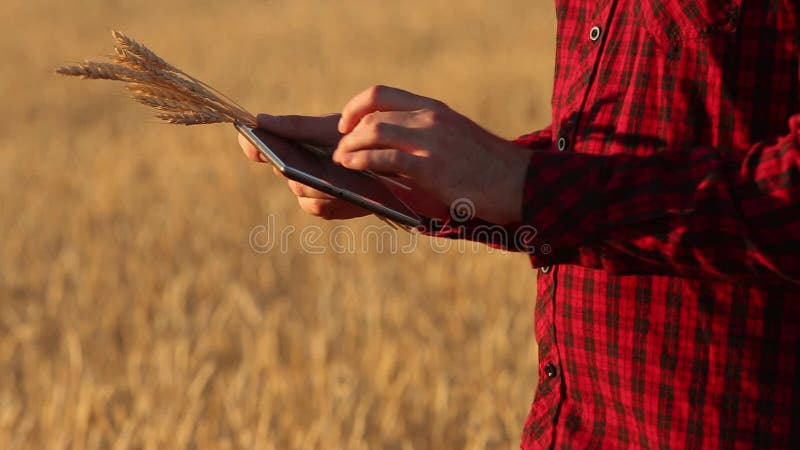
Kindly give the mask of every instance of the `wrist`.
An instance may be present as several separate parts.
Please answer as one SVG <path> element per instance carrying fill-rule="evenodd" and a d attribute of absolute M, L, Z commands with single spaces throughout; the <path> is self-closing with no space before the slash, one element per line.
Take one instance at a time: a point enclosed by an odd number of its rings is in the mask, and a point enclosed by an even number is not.
<path fill-rule="evenodd" d="M 477 212 L 480 217 L 490 222 L 502 225 L 522 222 L 522 202 L 525 184 L 531 152 L 520 148 L 515 144 L 504 142 L 508 144 L 500 153 L 499 164 L 494 165 L 494 173 L 489 174 L 485 188 L 481 194 L 483 198 L 482 204 L 477 208 Z"/>
<path fill-rule="evenodd" d="M 522 204 L 524 189 L 531 153 L 525 150 L 521 151 L 515 144 L 514 147 L 509 153 L 509 164 L 504 191 L 506 196 L 505 208 L 507 219 L 504 223 L 519 223 L 522 219 Z"/>

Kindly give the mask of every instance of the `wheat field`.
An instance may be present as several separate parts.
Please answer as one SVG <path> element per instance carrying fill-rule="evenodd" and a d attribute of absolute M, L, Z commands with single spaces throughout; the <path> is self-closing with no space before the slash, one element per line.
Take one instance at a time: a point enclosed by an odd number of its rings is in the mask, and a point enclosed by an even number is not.
<path fill-rule="evenodd" d="M 0 49 L 6 61 L 0 69 L 3 102 L 0 135 L 0 449 L 454 449 L 515 448 L 536 384 L 536 359 L 531 326 L 536 278 L 525 257 L 391 232 L 373 241 L 363 233 L 384 225 L 370 217 L 348 223 L 323 221 L 303 215 L 282 181 L 242 156 L 230 125 L 179 127 L 161 124 L 112 83 L 78 81 L 54 76 L 54 67 L 109 52 L 109 29 L 121 29 L 175 64 L 225 92 L 252 112 L 319 114 L 337 111 L 351 96 L 371 84 L 384 83 L 438 98 L 508 139 L 548 123 L 555 27 L 551 1 L 496 0 L 322 1 L 81 1 L 53 2 L 7 0 L 0 4 Z M 354 249 L 335 252 L 330 238 L 345 230 L 356 237 Z"/>

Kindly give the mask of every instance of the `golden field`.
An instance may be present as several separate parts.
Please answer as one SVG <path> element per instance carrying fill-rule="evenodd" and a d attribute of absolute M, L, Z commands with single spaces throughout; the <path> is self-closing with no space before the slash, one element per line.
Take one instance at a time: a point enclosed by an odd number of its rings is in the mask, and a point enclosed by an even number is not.
<path fill-rule="evenodd" d="M 7 0 L 0 5 L 2 115 L 0 133 L 0 449 L 456 449 L 515 448 L 537 382 L 532 327 L 535 275 L 524 256 L 487 251 L 419 238 L 413 251 L 394 251 L 362 236 L 382 223 L 371 217 L 348 223 L 323 221 L 303 215 L 282 181 L 242 156 L 231 126 L 182 127 L 162 125 L 127 98 L 119 85 L 55 77 L 53 67 L 84 58 L 103 56 L 111 50 L 110 28 L 123 30 L 180 67 L 227 93 L 253 112 L 319 114 L 337 111 L 353 94 L 374 83 L 390 84 L 440 99 L 500 135 L 510 138 L 548 123 L 555 27 L 551 2 L 512 0 L 307 1 L 104 1 L 30 2 Z M 355 251 L 333 251 L 330 240 L 344 229 L 355 235 Z M 397 234 L 382 238 L 408 244 L 411 237 Z M 308 237 L 321 236 L 310 249 Z"/>

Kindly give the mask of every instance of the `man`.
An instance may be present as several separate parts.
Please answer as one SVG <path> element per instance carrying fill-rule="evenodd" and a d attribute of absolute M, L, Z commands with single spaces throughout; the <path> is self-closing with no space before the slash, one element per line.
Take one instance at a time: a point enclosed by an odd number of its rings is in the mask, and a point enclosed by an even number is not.
<path fill-rule="evenodd" d="M 279 135 L 339 144 L 333 159 L 346 167 L 400 175 L 416 186 L 408 202 L 426 216 L 446 218 L 449 202 L 462 197 L 473 201 L 479 219 L 427 232 L 467 238 L 477 224 L 503 224 L 510 237 L 519 226 L 534 226 L 539 233 L 520 242 L 510 238 L 493 243 L 528 251 L 534 267 L 539 268 L 535 329 L 539 344 L 540 382 L 523 434 L 522 448 L 768 448 L 800 448 L 800 144 L 800 4 L 793 0 L 557 0 L 558 40 L 552 126 L 511 143 L 492 135 L 438 101 L 391 88 L 375 87 L 355 96 L 339 117 L 260 117 L 260 126 Z M 355 207 L 290 181 L 303 209 L 320 217 L 341 219 L 365 214 Z M 251 160 L 258 157 L 253 148 L 242 143 Z"/>

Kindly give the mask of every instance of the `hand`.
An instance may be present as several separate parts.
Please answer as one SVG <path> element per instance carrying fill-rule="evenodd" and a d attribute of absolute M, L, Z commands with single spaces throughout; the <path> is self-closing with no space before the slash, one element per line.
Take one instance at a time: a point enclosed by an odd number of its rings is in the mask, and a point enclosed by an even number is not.
<path fill-rule="evenodd" d="M 318 117 L 306 116 L 272 116 L 263 114 L 258 116 L 258 127 L 282 137 L 328 147 L 335 147 L 341 136 L 337 130 L 337 124 L 340 118 L 339 114 Z M 364 209 L 293 180 L 287 180 L 290 191 L 295 195 L 302 210 L 309 214 L 327 219 L 349 219 L 371 214 Z M 258 150 L 243 136 L 239 135 L 239 143 L 245 153 L 250 160 L 258 162 L 266 162 Z M 283 176 L 278 170 L 273 167 L 273 171 L 276 175 Z"/>
<path fill-rule="evenodd" d="M 468 198 L 474 205 L 477 216 L 493 223 L 504 224 L 520 221 L 523 186 L 530 152 L 492 134 L 439 101 L 390 87 L 376 86 L 362 92 L 347 103 L 338 124 L 338 131 L 343 135 L 333 156 L 334 161 L 350 169 L 367 170 L 408 178 L 418 191 L 425 192 L 437 205 L 448 205 L 460 198 Z M 419 206 L 412 201 L 408 204 L 415 209 Z"/>

